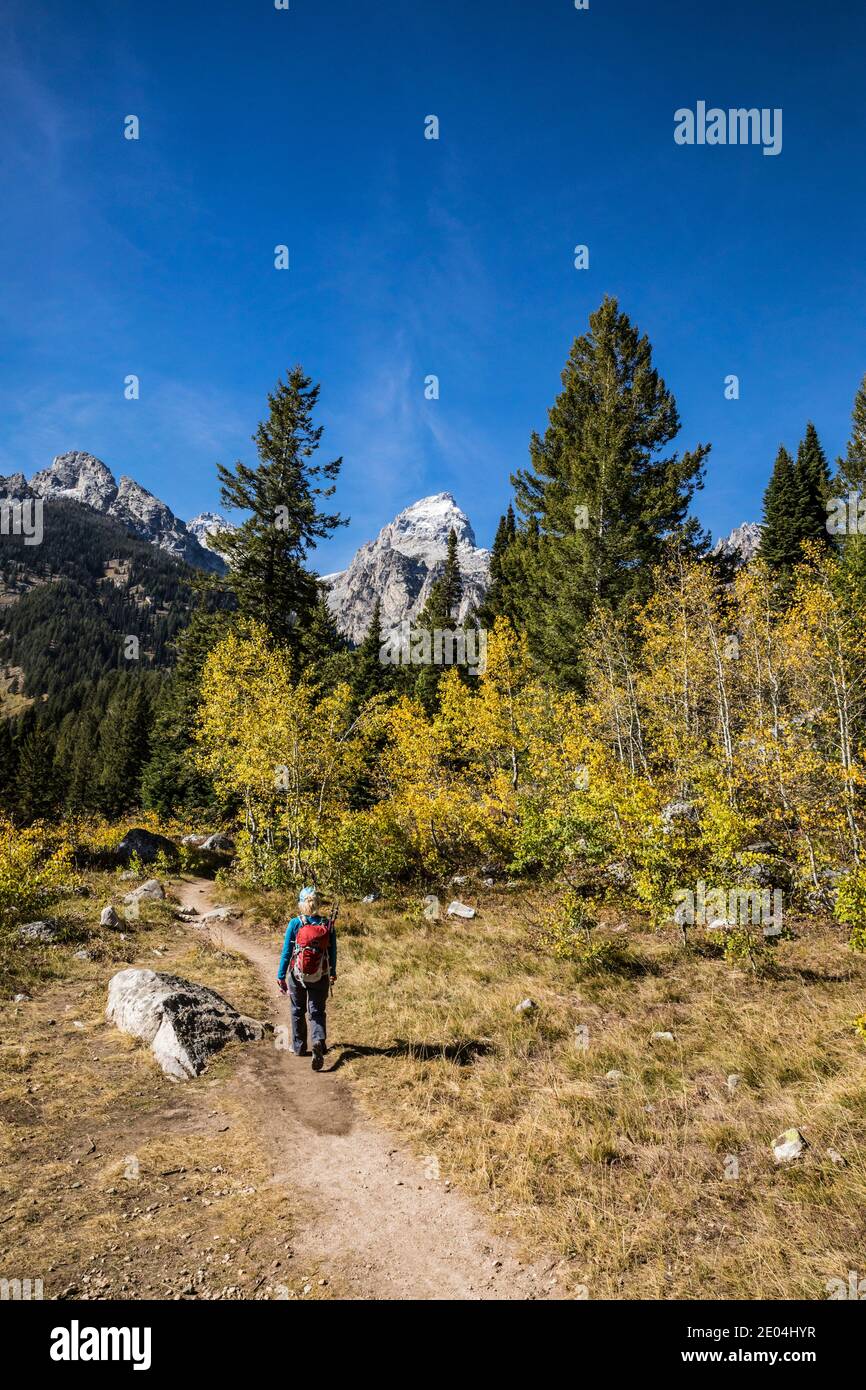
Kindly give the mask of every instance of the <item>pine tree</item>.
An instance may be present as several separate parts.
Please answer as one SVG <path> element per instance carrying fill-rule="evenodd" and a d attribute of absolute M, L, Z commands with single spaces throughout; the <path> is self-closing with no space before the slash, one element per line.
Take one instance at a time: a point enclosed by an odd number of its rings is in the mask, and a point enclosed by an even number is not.
<path fill-rule="evenodd" d="M 27 731 L 23 734 L 18 748 L 16 809 L 17 819 L 27 826 L 37 820 L 53 818 L 61 801 L 60 791 L 54 773 L 54 742 L 51 729 L 34 720 Z"/>
<path fill-rule="evenodd" d="M 866 374 L 856 392 L 852 415 L 852 434 L 847 446 L 846 458 L 838 460 L 838 477 L 836 481 L 842 491 L 857 491 L 866 494 Z"/>
<path fill-rule="evenodd" d="M 799 521 L 800 539 L 828 542 L 826 499 L 830 490 L 830 473 L 826 457 L 814 425 L 810 420 L 807 424 L 804 439 L 800 442 L 795 469 L 795 479 L 800 498 L 801 511 Z"/>
<path fill-rule="evenodd" d="M 13 809 L 15 792 L 17 785 L 17 758 L 11 721 L 0 716 L 0 806 L 7 814 Z"/>
<path fill-rule="evenodd" d="M 848 443 L 845 459 L 837 459 L 837 473 L 833 483 L 833 492 L 847 503 L 853 493 L 857 512 L 866 504 L 866 375 L 856 391 L 852 415 L 852 432 Z M 841 536 L 841 546 L 844 565 L 856 584 L 860 593 L 866 595 L 866 535 L 854 530 Z"/>
<path fill-rule="evenodd" d="M 539 544 L 527 549 L 522 577 L 526 626 L 534 654 L 563 683 L 578 686 L 582 683 L 581 645 L 592 606 L 601 600 L 616 609 L 648 593 L 652 570 L 672 537 L 686 552 L 706 549 L 706 540 L 687 511 L 695 490 L 702 485 L 703 463 L 710 446 L 699 445 L 691 454 L 659 456 L 681 428 L 675 400 L 653 366 L 650 342 L 635 329 L 615 299 L 607 298 L 590 318 L 589 331 L 575 340 L 562 375 L 563 388 L 549 413 L 549 425 L 543 437 L 533 433 L 530 444 L 530 467 L 512 476 L 518 510 L 528 522 L 538 521 Z"/>
<path fill-rule="evenodd" d="M 478 611 L 478 622 L 486 629 L 492 629 L 497 617 L 507 617 L 515 627 L 520 626 L 522 611 L 521 593 L 523 586 L 520 579 L 526 534 L 518 531 L 513 505 L 509 504 L 506 514 L 502 516 L 498 525 L 491 552 L 490 565 L 490 583 Z"/>
<path fill-rule="evenodd" d="M 140 786 L 143 770 L 148 760 L 150 736 L 150 699 L 144 683 L 140 678 L 121 682 L 111 699 L 100 729 L 98 778 L 100 807 L 109 817 L 140 805 Z"/>
<path fill-rule="evenodd" d="M 794 566 L 801 560 L 801 547 L 803 536 L 804 498 L 793 460 L 784 445 L 780 445 L 771 476 L 764 494 L 760 556 L 782 576 L 789 575 Z"/>
<path fill-rule="evenodd" d="M 203 607 L 195 612 L 189 626 L 179 639 L 177 661 L 169 679 L 162 687 L 156 703 L 153 725 L 151 754 L 142 772 L 142 798 L 144 806 L 166 817 L 179 810 L 212 817 L 218 805 L 210 780 L 202 773 L 193 758 L 194 733 L 199 706 L 201 673 L 207 656 L 226 633 L 231 623 L 231 616 L 224 611 L 212 612 Z"/>
<path fill-rule="evenodd" d="M 232 469 L 218 465 L 222 501 L 227 508 L 249 511 L 250 515 L 237 530 L 219 532 L 210 543 L 226 558 L 231 570 L 229 581 L 242 614 L 262 623 L 273 638 L 297 654 L 303 634 L 319 604 L 319 582 L 305 564 L 309 549 L 344 522 L 339 514 L 322 511 L 318 500 L 332 496 L 342 459 L 319 465 L 311 462 L 320 442 L 323 428 L 312 423 L 319 390 L 298 364 L 268 397 L 269 415 L 259 426 L 254 436 L 259 462 L 254 468 L 238 461 Z"/>
<path fill-rule="evenodd" d="M 376 598 L 369 627 L 365 636 L 353 655 L 352 688 L 359 703 L 394 687 L 395 667 L 381 661 L 380 657 L 384 636 L 381 615 L 381 601 Z"/>
<path fill-rule="evenodd" d="M 350 678 L 352 664 L 348 643 L 339 631 L 328 604 L 324 588 L 320 588 L 318 599 L 299 635 L 298 658 L 308 678 L 316 683 L 321 690 L 332 690 L 337 683 Z"/>

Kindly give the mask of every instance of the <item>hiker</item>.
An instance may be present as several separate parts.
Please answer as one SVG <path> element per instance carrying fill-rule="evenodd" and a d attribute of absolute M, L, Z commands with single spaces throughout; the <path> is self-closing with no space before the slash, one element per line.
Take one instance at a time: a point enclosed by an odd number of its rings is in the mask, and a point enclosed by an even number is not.
<path fill-rule="evenodd" d="M 280 991 L 290 993 L 293 1049 L 296 1056 L 310 1056 L 307 1046 L 307 1012 L 309 1012 L 312 1036 L 312 1070 L 321 1071 L 326 1050 L 326 1005 L 331 986 L 336 980 L 337 947 L 334 920 L 336 913 L 329 919 L 318 914 L 318 899 L 315 887 L 304 887 L 299 894 L 298 913 L 288 924 L 278 969 L 277 979 Z"/>

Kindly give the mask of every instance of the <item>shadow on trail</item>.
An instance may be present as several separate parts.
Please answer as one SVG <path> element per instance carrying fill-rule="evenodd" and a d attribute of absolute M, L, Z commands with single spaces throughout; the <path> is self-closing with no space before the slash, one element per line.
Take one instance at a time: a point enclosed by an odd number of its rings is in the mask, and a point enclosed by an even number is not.
<path fill-rule="evenodd" d="M 378 1047 L 353 1043 L 336 1043 L 333 1048 L 342 1050 L 339 1056 L 325 1071 L 334 1072 L 347 1063 L 360 1057 L 374 1056 L 395 1058 L 404 1057 L 419 1061 L 449 1061 L 461 1066 L 470 1066 L 476 1058 L 492 1054 L 496 1049 L 489 1040 L 463 1040 L 450 1044 L 415 1042 L 398 1039 L 388 1047 Z"/>

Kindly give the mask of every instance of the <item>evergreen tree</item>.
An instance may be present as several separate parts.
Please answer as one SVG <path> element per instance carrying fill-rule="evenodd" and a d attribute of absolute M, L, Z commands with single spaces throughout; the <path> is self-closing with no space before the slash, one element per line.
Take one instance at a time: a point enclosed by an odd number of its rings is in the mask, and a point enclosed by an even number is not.
<path fill-rule="evenodd" d="M 520 625 L 522 612 L 521 593 L 522 550 L 525 534 L 518 531 L 513 505 L 509 504 L 506 514 L 501 517 L 491 550 L 489 586 L 477 613 L 479 624 L 485 628 L 492 628 L 497 616 L 507 616 L 516 627 Z"/>
<path fill-rule="evenodd" d="M 11 809 L 10 800 L 14 800 L 14 796 L 17 783 L 17 756 L 13 734 L 12 723 L 7 719 L 0 716 L 0 808 Z"/>
<path fill-rule="evenodd" d="M 100 728 L 99 757 L 99 785 L 100 807 L 109 817 L 140 805 L 140 783 L 149 752 L 150 704 L 148 693 L 142 680 L 134 678 L 121 682 L 112 697 Z"/>
<path fill-rule="evenodd" d="M 793 460 L 784 445 L 780 445 L 771 476 L 764 494 L 760 555 L 781 577 L 788 575 L 801 558 L 804 523 L 805 499 Z"/>
<path fill-rule="evenodd" d="M 156 703 L 151 741 L 152 751 L 141 775 L 143 805 L 166 817 L 179 810 L 211 817 L 217 810 L 217 801 L 210 782 L 194 762 L 195 730 L 202 670 L 208 654 L 227 632 L 231 622 L 230 614 L 201 607 L 195 612 L 189 626 L 179 640 L 176 666 L 163 686 Z"/>
<path fill-rule="evenodd" d="M 810 420 L 807 425 L 804 439 L 800 442 L 795 469 L 795 478 L 801 509 L 799 526 L 801 539 L 828 542 L 826 499 L 830 490 L 830 473 L 826 457 L 814 425 Z"/>
<path fill-rule="evenodd" d="M 852 434 L 847 446 L 846 458 L 837 460 L 838 472 L 836 484 L 841 491 L 858 491 L 866 495 L 866 374 L 856 392 L 852 416 Z"/>
<path fill-rule="evenodd" d="M 50 819 L 57 813 L 61 798 L 54 772 L 54 743 L 51 730 L 39 721 L 27 720 L 17 752 L 16 818 L 26 826 L 37 820 Z"/>
<path fill-rule="evenodd" d="M 853 493 L 857 513 L 866 505 L 866 375 L 856 391 L 852 416 L 852 432 L 848 443 L 845 459 L 837 459 L 837 474 L 833 481 L 833 492 L 847 503 Z M 866 535 L 855 529 L 843 534 L 840 540 L 845 567 L 853 577 L 861 593 L 866 595 Z"/>
<path fill-rule="evenodd" d="M 563 388 L 549 413 L 549 425 L 543 437 L 533 434 L 530 444 L 530 467 L 512 476 L 518 510 L 529 523 L 538 520 L 539 544 L 526 550 L 522 576 L 526 627 L 534 653 L 561 682 L 578 686 L 582 683 L 581 648 L 586 624 L 594 604 L 601 600 L 616 609 L 648 593 L 652 570 L 672 537 L 686 552 L 706 549 L 706 539 L 687 511 L 694 492 L 702 485 L 703 464 L 709 445 L 683 455 L 659 456 L 681 428 L 675 400 L 654 368 L 649 340 L 635 329 L 615 299 L 607 298 L 590 318 L 589 331 L 575 340 L 562 375 Z"/>
<path fill-rule="evenodd" d="M 366 634 L 353 656 L 352 687 L 359 703 L 394 687 L 396 668 L 381 661 L 380 656 L 384 635 L 381 617 L 381 601 L 376 598 L 370 624 Z"/>
<path fill-rule="evenodd" d="M 268 397 L 269 414 L 253 436 L 259 460 L 255 468 L 238 461 L 232 469 L 218 465 L 222 501 L 226 507 L 251 513 L 236 531 L 219 531 L 210 544 L 226 558 L 231 570 L 229 581 L 242 614 L 260 621 L 275 640 L 297 654 L 302 636 L 319 604 L 319 585 L 316 575 L 305 566 L 308 552 L 316 541 L 328 537 L 344 520 L 337 514 L 320 510 L 319 500 L 332 496 L 342 459 L 319 465 L 311 462 L 319 446 L 323 429 L 313 424 L 313 414 L 320 390 L 297 365 Z"/>
<path fill-rule="evenodd" d="M 99 718 L 91 703 L 86 708 L 66 716 L 61 727 L 55 759 L 55 769 L 62 774 L 65 782 L 65 807 L 72 815 L 95 810 L 99 808 L 98 781 Z"/>
<path fill-rule="evenodd" d="M 299 658 L 310 678 L 315 679 L 322 690 L 330 690 L 341 681 L 351 679 L 352 662 L 348 643 L 339 631 L 328 604 L 324 588 L 320 587 L 318 599 L 299 635 Z"/>

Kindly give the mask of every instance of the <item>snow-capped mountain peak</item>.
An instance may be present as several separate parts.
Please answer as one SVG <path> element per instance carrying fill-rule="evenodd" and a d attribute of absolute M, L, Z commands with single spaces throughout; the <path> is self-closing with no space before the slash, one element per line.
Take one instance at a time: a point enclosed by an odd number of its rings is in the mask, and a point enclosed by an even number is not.
<path fill-rule="evenodd" d="M 210 542 L 210 537 L 220 531 L 237 529 L 222 514 L 206 510 L 186 522 L 188 532 L 195 537 L 201 545 L 209 548 Z"/>
<path fill-rule="evenodd" d="M 421 499 L 404 509 L 380 531 L 376 539 L 362 545 L 346 570 L 322 579 L 329 586 L 328 601 L 340 629 L 354 642 L 360 641 L 367 630 L 376 598 L 380 599 L 383 625 L 388 627 L 406 618 L 413 619 L 425 606 L 433 581 L 442 570 L 451 529 L 456 533 L 464 593 L 459 618 L 480 602 L 489 583 L 489 551 L 478 547 L 470 521 L 449 491 Z"/>

